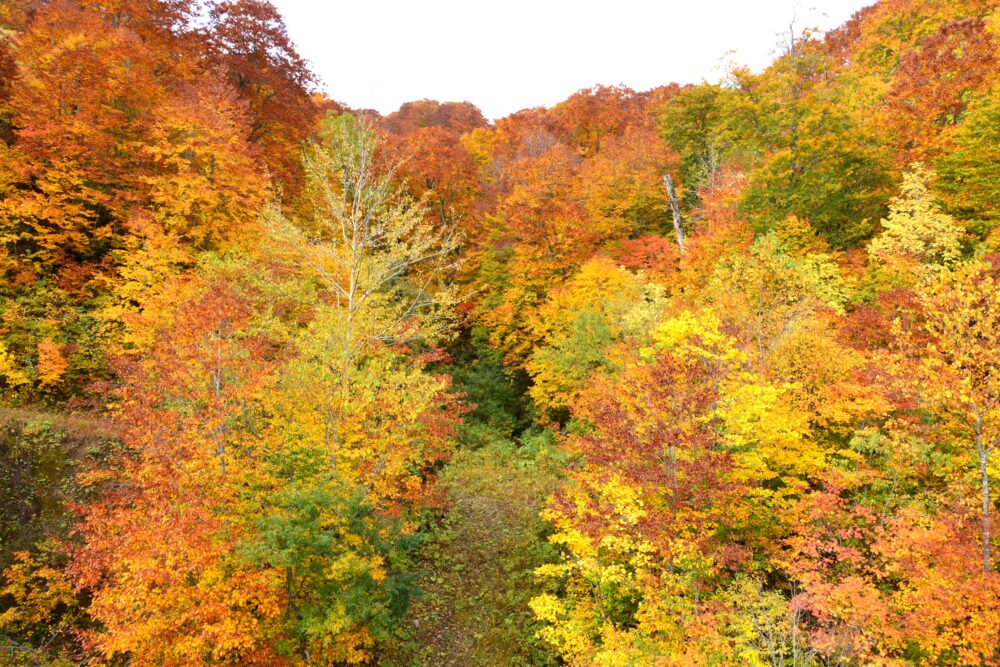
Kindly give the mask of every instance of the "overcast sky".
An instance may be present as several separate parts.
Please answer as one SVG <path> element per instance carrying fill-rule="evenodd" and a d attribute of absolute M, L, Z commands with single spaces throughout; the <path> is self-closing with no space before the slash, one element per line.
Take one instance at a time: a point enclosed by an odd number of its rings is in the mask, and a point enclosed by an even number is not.
<path fill-rule="evenodd" d="M 553 0 L 274 0 L 300 53 L 311 62 L 329 96 L 356 108 L 372 108 L 387 114 L 406 101 L 427 98 L 443 101 L 471 101 L 489 118 L 497 118 L 527 107 L 552 105 L 580 89 L 597 84 L 621 84 L 644 90 L 673 81 L 684 83 L 719 80 L 727 63 L 736 62 L 760 69 L 772 58 L 781 32 L 787 32 L 789 23 L 823 30 L 838 26 L 870 0 Z"/>

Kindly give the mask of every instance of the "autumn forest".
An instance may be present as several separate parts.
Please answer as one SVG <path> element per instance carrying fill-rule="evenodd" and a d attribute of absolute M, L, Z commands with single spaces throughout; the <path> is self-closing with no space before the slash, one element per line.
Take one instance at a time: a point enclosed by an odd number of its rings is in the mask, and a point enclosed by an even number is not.
<path fill-rule="evenodd" d="M 491 122 L 472 103 L 415 100 L 388 114 L 350 107 L 322 89 L 269 0 L 0 0 L 0 665 L 749 666 L 753 667 L 1000 666 L 1000 139 L 1000 10 L 993 0 L 880 0 L 827 33 L 791 29 L 763 71 L 733 65 L 717 83 L 588 88 L 549 108 L 530 108 Z"/>

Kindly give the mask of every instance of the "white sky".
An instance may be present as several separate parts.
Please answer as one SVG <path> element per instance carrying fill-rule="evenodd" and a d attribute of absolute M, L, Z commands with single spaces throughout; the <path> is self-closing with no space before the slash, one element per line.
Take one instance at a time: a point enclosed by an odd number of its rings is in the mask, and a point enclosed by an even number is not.
<path fill-rule="evenodd" d="M 328 95 L 355 108 L 373 108 L 384 114 L 394 111 L 405 101 L 428 98 L 443 101 L 471 101 L 489 118 L 498 118 L 526 107 L 555 104 L 579 89 L 598 84 L 624 84 L 640 91 L 671 82 L 718 81 L 727 63 L 736 62 L 759 70 L 772 59 L 780 32 L 787 32 L 789 23 L 825 30 L 839 25 L 871 0 L 567 0 L 272 0 L 286 20 L 290 36 L 321 78 Z"/>

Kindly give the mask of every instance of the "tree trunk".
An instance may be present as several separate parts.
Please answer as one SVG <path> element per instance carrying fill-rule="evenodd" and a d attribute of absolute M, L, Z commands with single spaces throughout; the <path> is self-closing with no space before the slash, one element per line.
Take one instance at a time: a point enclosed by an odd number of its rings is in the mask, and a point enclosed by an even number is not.
<path fill-rule="evenodd" d="M 684 249 L 685 238 L 682 223 L 682 219 L 673 181 L 669 173 L 665 173 L 663 179 L 667 190 L 676 238 L 680 254 L 684 255 Z"/>
<path fill-rule="evenodd" d="M 982 548 L 984 573 L 988 573 L 992 570 L 990 513 L 991 503 L 988 470 L 988 460 L 989 450 L 983 442 L 981 414 L 977 408 L 976 415 L 975 434 L 981 478 L 982 496 L 982 534 L 983 544 Z"/>
<path fill-rule="evenodd" d="M 983 517 L 983 550 L 984 572 L 989 573 L 992 569 L 991 549 L 990 510 L 991 501 L 987 465 L 988 458 L 986 449 L 980 449 L 980 466 L 982 489 Z"/>

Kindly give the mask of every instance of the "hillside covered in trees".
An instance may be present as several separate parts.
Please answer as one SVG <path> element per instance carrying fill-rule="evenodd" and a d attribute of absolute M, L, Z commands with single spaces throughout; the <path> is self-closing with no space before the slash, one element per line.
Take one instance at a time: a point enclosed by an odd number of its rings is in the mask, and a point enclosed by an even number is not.
<path fill-rule="evenodd" d="M 880 0 L 828 34 L 792 33 L 762 73 L 735 67 L 719 83 L 669 84 L 645 92 L 601 86 L 490 123 L 473 104 L 416 100 L 385 116 L 326 98 L 268 0 L 3 0 L 0 20 L 0 665 L 476 665 L 861 667 L 1000 666 L 1000 76 L 1000 9 L 991 0 Z"/>

